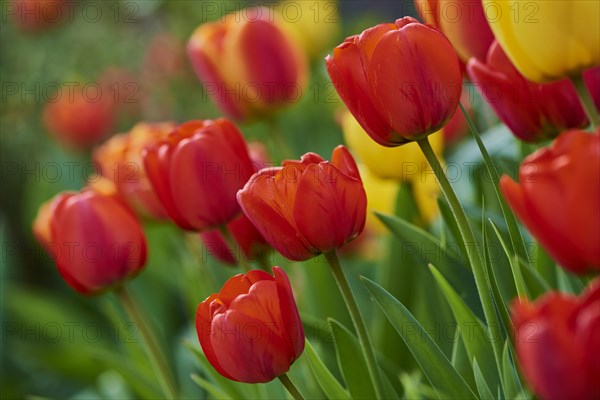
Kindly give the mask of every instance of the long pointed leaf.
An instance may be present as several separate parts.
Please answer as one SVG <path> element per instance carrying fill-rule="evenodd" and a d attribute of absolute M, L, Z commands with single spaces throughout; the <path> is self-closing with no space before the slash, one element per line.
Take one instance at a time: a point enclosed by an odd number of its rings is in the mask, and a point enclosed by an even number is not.
<path fill-rule="evenodd" d="M 319 385 L 328 398 L 333 399 L 347 400 L 352 399 L 348 393 L 344 388 L 336 379 L 319 357 L 313 348 L 310 342 L 306 341 L 305 350 L 310 366 Z"/>

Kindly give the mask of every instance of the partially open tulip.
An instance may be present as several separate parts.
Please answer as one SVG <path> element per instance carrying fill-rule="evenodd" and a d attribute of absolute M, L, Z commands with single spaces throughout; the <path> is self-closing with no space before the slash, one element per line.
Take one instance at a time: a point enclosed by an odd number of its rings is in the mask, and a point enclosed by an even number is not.
<path fill-rule="evenodd" d="M 414 0 L 415 6 L 425 23 L 438 27 L 451 42 L 463 62 L 467 62 L 470 58 L 474 57 L 481 60 L 485 59 L 489 46 L 493 43 L 494 37 L 487 21 L 481 1 L 465 0 Z"/>
<path fill-rule="evenodd" d="M 307 78 L 307 62 L 298 45 L 286 35 L 272 20 L 272 9 L 253 7 L 226 15 L 220 21 L 201 24 L 190 37 L 187 47 L 188 56 L 197 75 L 204 84 L 205 92 L 214 98 L 220 109 L 232 118 L 245 119 L 265 117 L 283 107 L 296 102 L 301 98 Z"/>
<path fill-rule="evenodd" d="M 80 192 L 65 192 L 58 195 L 53 199 L 41 206 L 33 226 L 34 233 L 42 245 L 52 257 L 65 281 L 78 292 L 89 295 L 96 294 L 117 286 L 140 272 L 146 262 L 146 240 L 140 224 L 132 213 L 116 198 L 88 188 Z"/>
<path fill-rule="evenodd" d="M 333 151 L 331 163 L 316 154 L 307 152 L 299 161 L 284 160 L 283 167 L 264 169 L 255 174 L 238 194 L 238 200 L 245 214 L 269 243 L 273 247 L 288 259 L 296 261 L 305 260 L 340 247 L 360 234 L 364 227 L 366 214 L 366 196 L 356 164 L 345 146 L 339 146 Z"/>
<path fill-rule="evenodd" d="M 94 150 L 93 158 L 103 176 L 114 181 L 120 194 L 136 212 L 143 216 L 158 219 L 167 218 L 167 213 L 154 192 L 146 174 L 141 154 L 144 147 L 157 143 L 166 138 L 168 134 L 176 128 L 176 124 L 171 122 L 153 123 L 137 123 L 128 133 L 116 135 Z"/>
<path fill-rule="evenodd" d="M 512 64 L 500 46 L 496 41 L 491 47 L 485 62 L 473 59 L 467 64 L 467 71 L 477 88 L 499 117 L 510 129 L 515 136 L 525 141 L 536 141 L 545 140 L 555 137 L 561 132 L 567 129 L 582 128 L 588 125 L 588 121 L 574 87 L 572 83 L 567 79 L 545 84 L 534 83 L 526 80 Z M 600 80 L 598 67 L 584 75 L 587 85 L 596 99 L 600 101 Z"/>
<path fill-rule="evenodd" d="M 273 267 L 273 277 L 264 271 L 253 270 L 245 274 L 238 274 L 227 281 L 219 293 L 210 296 L 198 306 L 196 317 L 196 325 L 199 341 L 206 357 L 211 364 L 220 374 L 229 379 L 246 383 L 263 383 L 268 382 L 287 372 L 292 364 L 303 353 L 305 340 L 304 332 L 288 277 L 279 267 Z"/>
<path fill-rule="evenodd" d="M 418 22 L 413 18 L 405 17 L 392 24 L 381 24 L 366 30 L 360 34 L 348 38 L 334 50 L 333 56 L 328 56 L 326 62 L 328 73 L 338 93 L 350 111 L 369 135 L 381 145 L 392 147 L 423 138 L 441 129 L 454 115 L 460 98 L 462 79 L 458 58 L 452 46 L 443 34 Z"/>
<path fill-rule="evenodd" d="M 600 24 L 600 1 L 556 1 L 534 0 L 525 2 L 514 0 L 482 0 L 488 21 L 498 41 L 518 70 L 529 80 L 540 83 L 552 81 L 574 75 L 586 69 L 600 64 L 600 36 L 597 31 Z"/>
<path fill-rule="evenodd" d="M 584 273 L 590 270 L 600 271 L 600 129 L 593 134 L 583 131 L 569 131 L 561 134 L 550 147 L 540 149 L 526 158 L 522 163 L 519 170 L 519 185 L 506 175 L 501 178 L 500 184 L 503 195 L 515 213 L 538 241 L 561 266 L 575 273 Z"/>
<path fill-rule="evenodd" d="M 600 280 L 598 278 L 590 284 L 582 295 L 578 297 L 552 291 L 533 303 L 522 299 L 513 303 L 511 308 L 514 327 L 514 340 L 520 367 L 530 387 L 539 398 L 544 400 L 581 399 L 600 399 L 600 316 Z"/>
<path fill-rule="evenodd" d="M 62 86 L 57 95 L 45 104 L 43 112 L 43 122 L 45 127 L 53 136 L 57 140 L 68 147 L 75 148 L 86 148 L 99 142 L 108 135 L 116 120 L 116 109 L 112 94 L 102 88 L 102 85 L 93 83 L 87 84 L 78 84 Z"/>
<path fill-rule="evenodd" d="M 242 188 L 255 171 L 255 166 L 249 156 L 246 143 L 239 129 L 229 121 L 224 119 L 189 121 L 179 126 L 163 141 L 146 147 L 142 152 L 142 156 L 147 175 L 157 196 L 171 219 L 182 229 L 200 231 L 214 229 L 231 221 L 239 215 L 240 208 L 236 200 L 236 192 Z"/>
<path fill-rule="evenodd" d="M 341 119 L 344 138 L 349 148 L 372 173 L 381 178 L 389 178 L 402 181 L 408 181 L 420 177 L 422 171 L 429 168 L 427 161 L 417 143 L 411 143 L 395 148 L 384 147 L 373 141 L 367 134 L 351 113 L 345 112 Z M 444 137 L 441 131 L 430 136 L 429 140 L 434 151 L 439 158 L 443 155 Z"/>

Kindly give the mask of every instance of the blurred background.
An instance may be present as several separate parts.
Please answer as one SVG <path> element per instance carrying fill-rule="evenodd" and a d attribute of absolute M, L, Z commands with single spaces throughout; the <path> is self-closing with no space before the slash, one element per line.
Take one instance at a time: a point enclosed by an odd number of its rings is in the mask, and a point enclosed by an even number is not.
<path fill-rule="evenodd" d="M 36 242 L 30 227 L 40 205 L 62 190 L 79 190 L 97 171 L 90 159 L 91 147 L 84 149 L 51 132 L 57 124 L 77 124 L 80 116 L 92 113 L 91 123 L 82 129 L 103 138 L 129 130 L 137 121 L 178 121 L 211 118 L 221 115 L 193 73 L 185 52 L 185 44 L 196 26 L 248 5 L 245 1 L 196 1 L 162 0 L 88 1 L 1 1 L 0 62 L 2 97 L 0 124 L 1 179 L 0 224 L 1 245 L 0 316 L 2 323 L 0 397 L 4 399 L 21 398 L 123 398 L 152 397 L 152 371 L 144 363 L 135 326 L 129 324 L 112 295 L 88 298 L 77 295 L 60 277 L 52 261 Z M 188 378 L 192 372 L 202 373 L 196 360 L 180 344 L 186 338 L 197 345 L 192 321 L 196 305 L 234 273 L 208 256 L 195 235 L 185 234 L 169 224 L 160 224 L 147 221 L 144 225 L 150 244 L 149 262 L 145 271 L 132 284 L 132 289 L 168 350 L 185 396 L 196 399 L 208 394 Z M 333 148 L 344 141 L 338 117 L 344 105 L 337 97 L 325 70 L 323 57 L 345 38 L 375 24 L 414 14 L 412 1 L 313 1 L 320 25 L 301 28 L 313 38 L 306 51 L 310 54 L 310 81 L 300 102 L 277 115 L 278 124 L 295 157 L 312 150 L 328 158 Z M 335 285 L 319 258 L 291 271 L 304 321 L 315 329 L 307 329 L 307 336 L 321 346 L 323 357 L 336 374 L 335 357 L 323 320 L 331 314 L 351 326 L 343 304 L 327 290 Z M 69 87 L 84 87 L 100 96 L 98 104 L 108 101 L 106 108 L 57 108 L 56 99 L 64 97 Z M 388 254 L 381 256 L 372 249 L 358 257 L 347 257 L 356 274 L 385 276 L 387 270 L 373 267 L 390 259 Z M 265 123 L 257 122 L 240 125 L 247 139 L 265 141 L 274 160 L 279 162 L 278 149 L 267 137 Z M 431 310 L 420 315 L 439 322 L 451 314 L 433 293 L 413 303 Z M 401 342 L 389 349 L 390 365 L 410 372 L 411 363 Z M 374 323 L 379 343 L 400 342 L 380 316 Z M 404 281 L 393 291 L 382 277 L 389 290 L 410 297 L 410 280 Z M 477 153 L 472 144 L 457 150 L 464 160 Z M 307 391 L 317 397 L 322 396 L 316 385 L 306 378 Z M 514 161 L 508 171 L 516 171 L 513 153 L 505 157 L 491 149 L 500 158 Z M 421 378 L 406 376 L 404 385 L 419 384 Z M 299 359 L 298 377 L 307 374 L 305 365 Z M 451 341 L 439 340 L 445 352 L 451 348 Z M 280 387 L 273 387 L 272 396 L 282 395 Z M 502 146 L 495 147 L 511 152 L 515 146 Z M 286 264 L 290 264 L 274 256 L 274 263 Z M 409 219 L 414 210 L 403 208 Z M 510 140 L 504 131 L 499 137 Z"/>

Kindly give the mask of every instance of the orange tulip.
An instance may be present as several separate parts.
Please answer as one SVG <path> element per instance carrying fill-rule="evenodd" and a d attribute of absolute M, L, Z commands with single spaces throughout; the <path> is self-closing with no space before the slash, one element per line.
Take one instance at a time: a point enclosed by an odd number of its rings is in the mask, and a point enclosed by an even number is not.
<path fill-rule="evenodd" d="M 488 49 L 494 40 L 494 36 L 485 15 L 481 1 L 465 0 L 414 0 L 415 6 L 425 23 L 436 26 L 447 37 L 454 47 L 462 61 L 466 62 L 473 57 L 480 60 L 485 60 Z"/>
<path fill-rule="evenodd" d="M 279 267 L 273 267 L 274 277 L 261 270 L 253 270 L 245 274 L 239 274 L 229 279 L 218 294 L 213 294 L 199 305 L 196 314 L 196 325 L 199 341 L 206 357 L 211 364 L 220 374 L 229 379 L 247 383 L 261 383 L 268 382 L 288 371 L 291 365 L 303 352 L 305 339 L 303 329 L 288 277 Z"/>
<path fill-rule="evenodd" d="M 161 123 L 138 123 L 127 133 L 114 136 L 102 145 L 94 150 L 93 157 L 103 176 L 114 181 L 120 194 L 136 212 L 143 216 L 158 219 L 167 218 L 167 213 L 153 190 L 146 174 L 141 155 L 143 147 L 157 143 L 166 138 L 170 132 L 176 128 L 176 124 L 171 122 Z"/>
<path fill-rule="evenodd" d="M 580 297 L 553 292 L 534 302 L 523 300 L 513 302 L 511 309 L 515 332 L 515 343 L 520 367 L 529 385 L 537 396 L 543 400 L 582 399 L 600 399 L 600 316 L 600 279 L 595 279 Z"/>
<path fill-rule="evenodd" d="M 263 169 L 254 175 L 237 195 L 239 203 L 246 215 L 271 246 L 289 259 L 297 261 L 305 260 L 320 254 L 340 247 L 360 234 L 364 227 L 366 215 L 366 196 L 356 164 L 345 146 L 339 146 L 333 151 L 331 163 L 316 154 L 307 152 L 299 161 L 284 161 L 282 167 L 278 168 Z"/>
<path fill-rule="evenodd" d="M 307 79 L 307 60 L 297 44 L 289 38 L 284 33 L 269 17 L 270 11 L 265 8 L 255 7 L 226 15 L 218 22 L 205 23 L 198 27 L 189 40 L 187 47 L 188 56 L 197 75 L 204 84 L 206 93 L 213 96 L 220 109 L 233 118 L 246 119 L 265 116 L 300 99 Z"/>
<path fill-rule="evenodd" d="M 42 205 L 33 225 L 33 230 L 41 244 L 52 256 L 60 273 L 69 285 L 79 292 L 88 295 L 97 294 L 119 285 L 131 278 L 141 271 L 146 261 L 146 240 L 140 224 L 132 213 L 114 197 L 100 193 L 95 190 L 85 189 L 80 192 L 63 192 L 50 201 Z"/>
<path fill-rule="evenodd" d="M 326 62 L 329 75 L 338 93 L 350 111 L 373 140 L 382 145 L 392 147 L 422 138 L 441 129 L 454 115 L 459 102 L 462 86 L 462 77 L 456 53 L 447 39 L 441 33 L 418 22 L 413 18 L 405 17 L 392 24 L 382 24 L 366 30 L 362 33 L 348 38 L 334 50 L 333 56 L 328 56 Z"/>
<path fill-rule="evenodd" d="M 515 213 L 534 236 L 561 266 L 575 273 L 584 273 L 590 270 L 600 271 L 600 129 L 593 134 L 582 131 L 569 131 L 561 134 L 551 146 L 539 150 L 526 158 L 522 163 L 519 170 L 520 185 L 507 176 L 501 178 L 500 184 L 503 195 Z"/>
<path fill-rule="evenodd" d="M 231 221 L 239 215 L 240 208 L 236 200 L 236 192 L 242 188 L 255 171 L 255 166 L 249 156 L 247 146 L 241 133 L 233 123 L 224 119 L 189 121 L 179 126 L 163 141 L 146 147 L 142 152 L 146 173 L 158 198 L 171 219 L 182 229 L 200 231 L 214 229 Z"/>

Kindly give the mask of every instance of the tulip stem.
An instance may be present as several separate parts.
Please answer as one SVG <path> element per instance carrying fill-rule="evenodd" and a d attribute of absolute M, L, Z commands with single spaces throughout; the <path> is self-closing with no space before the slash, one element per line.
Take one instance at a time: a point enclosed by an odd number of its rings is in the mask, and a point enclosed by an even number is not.
<path fill-rule="evenodd" d="M 241 267 L 244 272 L 248 272 L 252 269 L 250 265 L 243 254 L 237 252 L 236 250 L 238 247 L 235 241 L 232 236 L 230 231 L 226 225 L 220 225 L 219 229 L 232 255 L 239 267 Z"/>
<path fill-rule="evenodd" d="M 600 116 L 596 107 L 593 99 L 589 90 L 584 81 L 583 74 L 580 73 L 571 77 L 571 80 L 573 83 L 577 92 L 581 102 L 592 128 L 595 129 L 600 127 Z"/>
<path fill-rule="evenodd" d="M 495 360 L 500 376 L 502 376 L 502 369 L 500 361 L 502 358 L 502 339 L 499 337 L 492 337 L 492 329 L 499 329 L 500 325 L 491 293 L 491 289 L 484 262 L 477 242 L 464 210 L 443 169 L 429 142 L 428 137 L 426 137 L 417 141 L 430 166 L 433 170 L 442 191 L 451 209 L 453 215 L 458 225 L 460 233 L 466 249 L 468 259 L 474 275 L 475 281 L 487 324 L 489 337 L 494 352 Z"/>
<path fill-rule="evenodd" d="M 295 400 L 304 400 L 304 397 L 295 385 L 291 380 L 288 375 L 284 373 L 284 374 L 279 376 L 278 378 L 282 384 L 283 384 L 286 389 L 292 396 Z"/>
<path fill-rule="evenodd" d="M 159 381 L 165 395 L 169 399 L 175 399 L 178 397 L 174 378 L 171 373 L 167 359 L 157 339 L 152 330 L 141 313 L 134 300 L 127 291 L 125 287 L 123 286 L 114 291 L 121 304 L 129 316 L 131 320 L 139 331 L 142 338 L 145 350 Z"/>
<path fill-rule="evenodd" d="M 374 388 L 377 399 L 383 398 L 382 381 L 376 361 L 375 356 L 365 323 L 353 293 L 346 276 L 341 266 L 335 250 L 333 250 L 324 254 L 333 275 L 339 288 L 357 333 L 366 362 L 367 366 Z"/>

